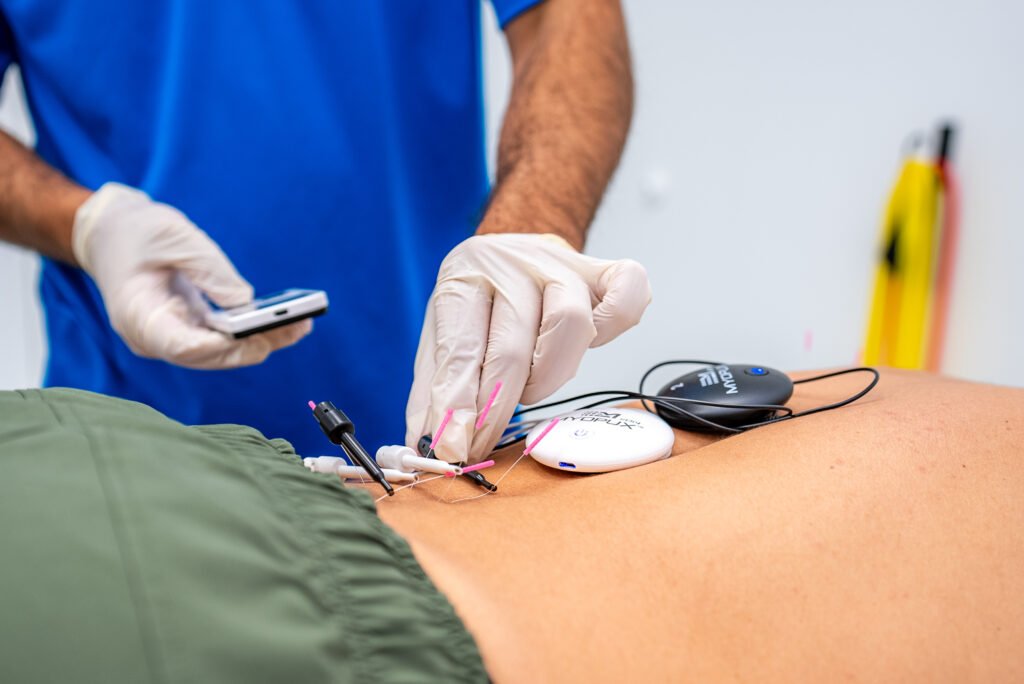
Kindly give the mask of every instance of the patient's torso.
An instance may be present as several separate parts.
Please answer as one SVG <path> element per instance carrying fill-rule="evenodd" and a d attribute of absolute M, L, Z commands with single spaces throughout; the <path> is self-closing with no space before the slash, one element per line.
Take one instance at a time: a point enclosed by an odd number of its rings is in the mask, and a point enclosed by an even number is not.
<path fill-rule="evenodd" d="M 721 440 L 707 435 L 679 434 L 674 458 L 641 468 L 595 476 L 579 476 L 547 470 L 526 458 L 503 480 L 498 494 L 454 504 L 440 502 L 478 494 L 468 483 L 433 482 L 377 504 L 381 516 L 409 540 L 428 573 L 449 596 L 477 639 L 495 680 L 539 681 L 555 672 L 561 681 L 768 680 L 919 680 L 1012 679 L 1024 676 L 1024 535 L 1024 472 L 1017 460 L 1024 433 L 1024 392 L 908 374 L 887 373 L 875 392 L 853 406 Z M 799 409 L 843 397 L 859 380 L 840 381 L 799 392 L 792 405 Z M 489 472 L 498 477 L 514 459 L 514 453 Z"/>

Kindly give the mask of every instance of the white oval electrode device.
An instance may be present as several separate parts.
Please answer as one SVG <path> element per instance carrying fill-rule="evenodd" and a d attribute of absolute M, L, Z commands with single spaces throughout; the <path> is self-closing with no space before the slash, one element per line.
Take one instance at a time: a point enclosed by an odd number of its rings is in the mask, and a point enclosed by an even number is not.
<path fill-rule="evenodd" d="M 671 456 L 675 436 L 671 427 L 657 415 L 641 410 L 625 408 L 604 407 L 576 411 L 565 415 L 535 447 L 529 454 L 538 462 L 549 467 L 569 472 L 592 473 L 606 472 L 638 466 Z M 546 426 L 546 421 L 533 428 L 525 440 L 527 444 L 532 443 Z"/>

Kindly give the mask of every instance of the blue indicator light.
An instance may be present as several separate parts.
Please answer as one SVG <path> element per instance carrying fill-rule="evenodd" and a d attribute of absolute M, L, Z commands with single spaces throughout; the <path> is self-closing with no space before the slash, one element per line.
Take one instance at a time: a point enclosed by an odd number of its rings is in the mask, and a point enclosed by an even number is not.
<path fill-rule="evenodd" d="M 749 372 L 753 375 L 760 376 L 766 375 L 767 373 L 766 369 L 762 367 L 752 367 Z"/>
<path fill-rule="evenodd" d="M 559 462 L 558 465 L 561 468 L 567 468 L 574 469 L 577 467 L 575 464 L 567 462 Z"/>

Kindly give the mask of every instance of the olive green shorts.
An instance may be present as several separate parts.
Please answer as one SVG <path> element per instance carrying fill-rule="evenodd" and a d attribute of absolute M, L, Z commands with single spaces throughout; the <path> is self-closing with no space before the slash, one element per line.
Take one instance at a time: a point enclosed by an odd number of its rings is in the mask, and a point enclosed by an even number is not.
<path fill-rule="evenodd" d="M 143 405 L 75 390 L 0 392 L 0 682 L 451 682 L 487 680 L 477 647 L 449 603 L 422 571 L 405 541 L 379 520 L 368 493 L 342 487 L 337 478 L 306 472 L 288 442 L 267 439 L 251 428 L 229 425 L 187 427 Z"/>

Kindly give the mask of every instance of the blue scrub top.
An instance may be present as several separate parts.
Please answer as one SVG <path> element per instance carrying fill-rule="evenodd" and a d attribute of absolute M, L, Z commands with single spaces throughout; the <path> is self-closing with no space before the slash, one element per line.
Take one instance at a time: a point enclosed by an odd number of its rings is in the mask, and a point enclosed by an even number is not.
<path fill-rule="evenodd" d="M 259 295 L 295 286 L 326 290 L 332 309 L 316 321 L 313 333 L 294 347 L 274 353 L 261 366 L 227 371 L 194 371 L 135 356 L 110 327 L 98 292 L 83 271 L 45 259 L 40 284 L 50 345 L 45 385 L 77 387 L 144 402 L 187 424 L 229 422 L 253 425 L 269 436 L 288 438 L 303 455 L 334 452 L 310 415 L 306 400 L 331 400 L 355 421 L 357 436 L 369 447 L 404 441 L 404 411 L 423 314 L 441 260 L 452 247 L 473 233 L 487 196 L 482 101 L 479 1 L 469 0 L 207 2 L 198 0 L 0 0 L 0 76 L 11 62 L 19 63 L 37 135 L 37 154 L 88 189 L 112 180 L 136 187 L 183 211 L 218 243 Z M 538 0 L 492 0 L 502 25 Z"/>

